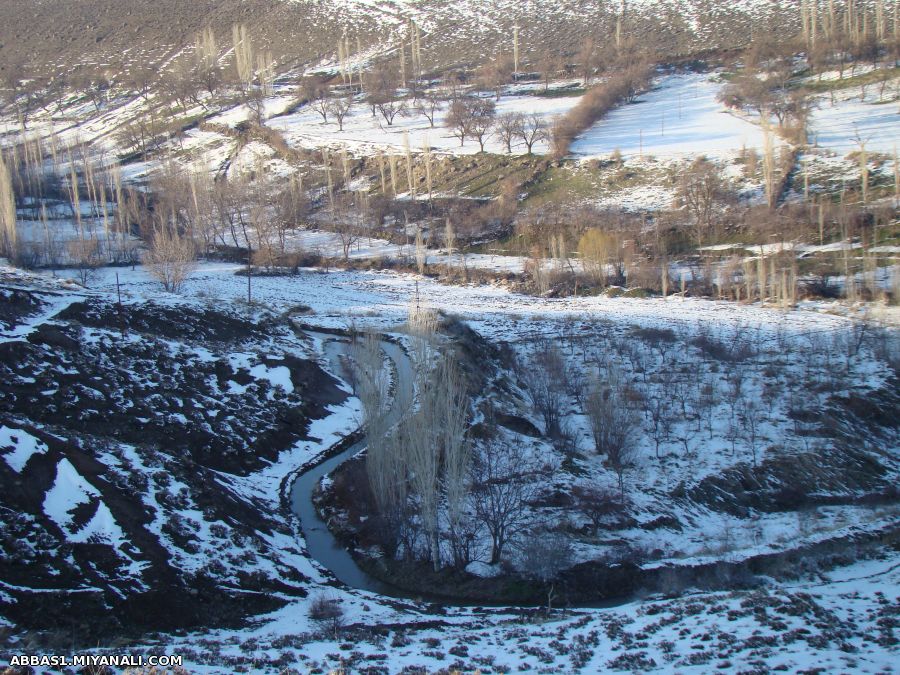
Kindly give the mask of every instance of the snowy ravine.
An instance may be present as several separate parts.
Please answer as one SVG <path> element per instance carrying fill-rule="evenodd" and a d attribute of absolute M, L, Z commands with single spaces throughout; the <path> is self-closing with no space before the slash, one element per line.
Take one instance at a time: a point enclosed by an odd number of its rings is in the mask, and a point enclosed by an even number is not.
<path fill-rule="evenodd" d="M 772 670 L 882 672 L 896 660 L 900 554 L 867 549 L 857 563 L 849 551 L 835 556 L 838 568 L 791 580 L 758 579 L 756 589 L 736 591 L 689 591 L 680 598 L 638 597 L 609 608 L 567 610 L 455 608 L 387 598 L 337 585 L 328 573 L 308 559 L 296 527 L 279 507 L 289 475 L 361 423 L 358 404 L 345 383 L 334 381 L 335 402 L 311 417 L 302 439 L 292 439 L 285 450 L 244 467 L 200 454 L 185 466 L 200 468 L 215 492 L 198 492 L 195 479 L 178 468 L 161 500 L 160 476 L 181 462 L 173 452 L 161 471 L 150 464 L 160 460 L 123 428 L 105 439 L 93 473 L 76 460 L 93 451 L 95 438 L 75 451 L 57 438 L 78 424 L 21 409 L 4 413 L 0 435 L 0 473 L 13 481 L 42 469 L 41 490 L 25 528 L 39 526 L 66 534 L 68 547 L 101 546 L 118 556 L 113 577 L 133 580 L 124 593 L 135 592 L 142 580 L 156 581 L 141 564 L 148 558 L 134 548 L 135 522 L 127 520 L 110 481 L 141 475 L 154 486 L 135 490 L 151 523 L 144 527 L 176 555 L 171 566 L 188 572 L 216 560 L 226 565 L 221 574 L 251 598 L 260 593 L 246 584 L 253 577 L 280 606 L 245 612 L 243 625 L 168 631 L 128 648 L 129 652 L 182 654 L 189 673 L 324 671 L 343 668 L 353 672 L 542 672 L 739 672 Z M 16 392 L 33 390 L 35 396 L 57 396 L 45 382 L 84 367 L 69 340 L 77 336 L 86 355 L 105 354 L 115 363 L 102 373 L 136 402 L 140 390 L 160 388 L 152 408 L 135 411 L 143 437 L 156 439 L 157 425 L 188 425 L 196 420 L 191 403 L 200 401 L 210 429 L 219 429 L 214 419 L 238 414 L 245 429 L 233 433 L 263 433 L 271 416 L 251 412 L 305 400 L 312 391 L 299 358 L 329 370 L 318 338 L 304 342 L 277 318 L 302 312 L 304 324 L 328 329 L 365 328 L 397 333 L 412 297 L 461 319 L 489 341 L 509 343 L 517 357 L 526 358 L 540 337 L 554 334 L 566 351 L 586 325 L 598 331 L 594 348 L 609 348 L 623 340 L 635 344 L 631 359 L 649 369 L 655 348 L 639 346 L 649 330 L 673 330 L 680 340 L 700 332 L 709 344 L 733 340 L 738 333 L 761 337 L 773 350 L 780 344 L 807 345 L 810 335 L 841 336 L 853 326 L 839 306 L 811 305 L 789 312 L 749 305 L 675 298 L 666 301 L 599 297 L 550 300 L 517 295 L 500 286 L 445 286 L 411 274 L 303 271 L 295 276 L 253 278 L 253 319 L 240 303 L 248 288 L 236 265 L 202 264 L 179 296 L 164 294 L 144 270 L 118 269 L 125 310 L 115 309 L 115 270 L 101 270 L 87 292 L 48 278 L 7 272 L 0 346 L 60 345 L 68 360 L 24 361 L 16 368 Z M 680 543 L 682 554 L 648 564 L 690 564 L 718 551 L 726 525 L 732 539 L 731 557 L 788 546 L 798 519 L 773 513 L 761 519 L 764 541 L 744 540 L 730 518 L 710 508 L 695 523 L 696 531 L 666 539 L 665 529 L 624 534 Z M 808 520 L 809 534 L 896 523 L 896 511 L 843 507 Z M 648 486 L 644 497 L 633 497 L 642 514 L 659 508 L 667 479 L 645 437 L 640 477 Z M 692 461 L 696 481 L 747 461 L 747 449 L 733 455 L 701 449 Z M 338 601 L 345 620 L 337 633 L 308 618 L 311 602 L 322 596 Z M 184 521 L 202 548 L 193 552 L 167 533 L 164 518 Z M 862 390 L 882 386 L 888 374 L 853 362 Z M 715 360 L 692 349 L 676 351 L 683 363 L 706 370 Z M 34 595 L 4 574 L 3 602 Z M 190 596 L 192 579 L 186 576 L 185 606 L 206 607 L 208 588 Z M 78 390 L 99 412 L 102 400 L 89 391 L 102 385 L 83 382 Z M 684 471 L 675 442 L 668 471 Z M 773 419 L 767 434 L 782 434 L 787 423 Z M 603 473 L 602 467 L 585 453 L 584 468 Z M 96 641 L 76 637 L 76 647 L 95 648 Z M 745 366 L 749 383 L 756 377 L 756 360 Z M 118 414 L 114 405 L 106 414 L 114 430 Z M 534 451 L 553 453 L 553 448 L 538 442 Z M 99 569 L 92 583 L 110 583 Z M 600 550 L 587 546 L 580 553 L 590 558 Z M 19 623 L 3 611 L 12 633 Z M 518 411 L 539 426 L 531 412 Z"/>

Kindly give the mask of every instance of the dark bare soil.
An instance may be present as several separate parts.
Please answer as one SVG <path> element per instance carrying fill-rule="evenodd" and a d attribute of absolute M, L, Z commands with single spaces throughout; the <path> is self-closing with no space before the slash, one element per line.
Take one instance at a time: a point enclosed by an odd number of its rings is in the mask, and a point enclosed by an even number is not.
<path fill-rule="evenodd" d="M 3 614 L 24 628 L 61 630 L 78 637 L 228 624 L 281 605 L 284 597 L 306 595 L 304 577 L 284 559 L 294 537 L 276 503 L 241 487 L 240 479 L 264 467 L 305 436 L 309 421 L 325 415 L 325 407 L 346 398 L 334 381 L 314 363 L 297 356 L 300 345 L 289 325 L 275 318 L 253 321 L 227 311 L 146 304 L 122 307 L 93 299 L 73 304 L 20 340 L 0 342 L 0 424 L 41 440 L 47 451 L 32 456 L 20 474 L 0 460 L 0 503 L 5 514 L 0 529 L 0 577 L 13 600 L 0 605 Z M 72 509 L 68 531 L 48 516 L 46 498 L 65 459 L 95 493 Z M 0 311 L 7 328 L 47 304 L 41 292 L 3 290 Z M 115 547 L 101 537 L 77 543 L 71 537 L 103 509 L 107 509 L 124 536 Z M 289 368 L 293 393 L 250 375 L 244 363 Z M 284 537 L 275 545 L 270 537 Z"/>

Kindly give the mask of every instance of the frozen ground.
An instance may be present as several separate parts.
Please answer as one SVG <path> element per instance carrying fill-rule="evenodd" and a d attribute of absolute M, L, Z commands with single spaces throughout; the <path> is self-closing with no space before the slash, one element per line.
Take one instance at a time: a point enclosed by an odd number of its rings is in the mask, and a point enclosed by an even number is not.
<path fill-rule="evenodd" d="M 448 103 L 442 103 L 433 128 L 423 115 L 415 110 L 411 100 L 407 101 L 407 107 L 389 126 L 379 112 L 373 117 L 371 109 L 364 101 L 357 100 L 344 122 L 343 131 L 339 130 L 337 122 L 330 118 L 326 124 L 319 114 L 309 107 L 302 108 L 294 114 L 276 117 L 270 120 L 269 125 L 283 133 L 288 143 L 295 147 L 310 148 L 328 147 L 347 148 L 352 154 L 367 154 L 380 150 L 396 153 L 402 152 L 407 138 L 411 149 L 419 153 L 427 143 L 435 152 L 454 154 L 475 154 L 480 148 L 476 140 L 468 137 L 463 145 L 445 125 Z M 549 123 L 554 116 L 564 114 L 578 103 L 580 96 L 548 97 L 522 93 L 515 95 L 503 95 L 497 104 L 496 114 L 513 113 L 538 114 Z M 505 147 L 499 138 L 491 134 L 485 146 L 487 152 L 505 153 Z M 534 145 L 534 151 L 540 153 L 546 152 L 548 145 L 542 141 Z M 524 144 L 517 141 L 513 146 L 514 153 L 521 154 L 525 152 Z"/>
<path fill-rule="evenodd" d="M 348 625 L 336 639 L 305 616 L 306 603 L 299 602 L 260 620 L 256 626 L 243 631 L 221 631 L 172 639 L 167 649 L 185 654 L 191 672 L 220 673 L 236 662 L 252 663 L 255 671 L 275 673 L 289 666 L 302 669 L 379 668 L 384 672 L 438 672 L 441 668 L 494 673 L 525 671 L 548 673 L 653 672 L 669 673 L 750 672 L 777 670 L 792 672 L 891 672 L 897 656 L 895 629 L 900 561 L 895 555 L 884 560 L 865 562 L 824 575 L 816 582 L 770 587 L 755 592 L 699 593 L 674 600 L 638 600 L 615 608 L 558 613 L 549 618 L 504 610 L 419 608 L 409 605 L 387 605 L 370 598 L 363 599 L 337 590 L 327 591 L 346 613 Z"/>
<path fill-rule="evenodd" d="M 504 673 L 528 667 L 545 672 L 599 672 L 610 670 L 701 672 L 767 668 L 883 671 L 896 658 L 895 622 L 899 560 L 896 556 L 840 569 L 817 580 L 789 585 L 773 583 L 761 591 L 693 594 L 677 600 L 634 600 L 617 607 L 527 618 L 517 611 L 444 608 L 386 600 L 372 594 L 328 586 L 329 575 L 294 551 L 285 557 L 319 589 L 240 630 L 220 630 L 161 638 L 167 653 L 184 653 L 189 671 L 207 673 L 233 672 L 236 665 L 245 664 L 257 672 L 280 672 L 291 666 L 298 669 L 380 666 L 396 673 L 408 666 L 432 672 L 445 667 Z M 578 363 L 582 358 L 575 335 L 590 334 L 589 345 L 601 349 L 639 328 L 670 329 L 680 334 L 704 325 L 710 336 L 757 335 L 774 350 L 843 331 L 849 322 L 820 305 L 786 313 L 762 308 L 698 300 L 656 300 L 589 298 L 550 300 L 515 295 L 500 287 L 447 287 L 413 276 L 380 272 L 324 274 L 309 270 L 293 278 L 254 278 L 253 294 L 260 303 L 279 313 L 304 303 L 314 311 L 303 322 L 324 327 L 367 327 L 393 331 L 405 318 L 409 301 L 418 290 L 421 301 L 461 317 L 490 340 L 510 342 L 523 355 L 544 335 L 558 334 L 568 359 Z M 182 297 L 166 296 L 143 270 L 119 270 L 126 304 L 149 299 L 165 304 L 233 304 L 245 296 L 247 280 L 234 276 L 237 265 L 203 264 L 187 285 Z M 350 402 L 310 431 L 324 443 L 286 453 L 264 471 L 242 479 L 228 477 L 229 489 L 243 495 L 257 494 L 274 507 L 283 478 L 358 418 L 358 410 Z M 764 550 L 748 532 L 699 510 L 693 531 L 680 536 L 683 562 L 702 561 L 703 545 L 723 545 L 725 527 L 738 550 Z M 348 626 L 337 635 L 307 618 L 310 602 L 322 593 L 342 606 Z M 823 511 L 805 526 L 838 532 L 875 516 L 862 509 L 858 518 L 852 511 Z M 798 537 L 800 523 L 785 515 L 757 522 L 757 531 L 769 542 Z M 697 456 L 691 461 L 698 475 L 733 461 L 723 448 L 712 456 Z M 102 270 L 90 294 L 115 292 L 113 270 Z M 642 480 L 665 481 L 651 455 L 642 461 Z M 24 435 L 13 462 L 41 449 Z M 269 382 L 283 381 L 278 367 L 252 371 Z M 650 508 L 653 489 L 636 501 Z M 253 365 L 237 352 L 234 366 Z M 879 382 L 881 373 L 871 371 L 871 383 Z M 109 532 L 97 522 L 94 532 Z"/>
<path fill-rule="evenodd" d="M 405 319 L 409 301 L 418 288 L 423 300 L 437 309 L 461 315 L 495 339 L 513 339 L 520 334 L 523 323 L 546 319 L 564 322 L 574 317 L 608 319 L 650 326 L 689 326 L 701 320 L 715 323 L 722 330 L 754 323 L 774 332 L 780 327 L 801 331 L 834 329 L 848 325 L 846 319 L 832 313 L 829 304 L 814 304 L 807 309 L 785 313 L 760 307 L 694 299 L 631 299 L 600 297 L 546 299 L 512 293 L 502 286 L 447 286 L 418 276 L 388 272 L 320 272 L 307 270 L 295 277 L 255 277 L 253 281 L 257 300 L 274 309 L 287 308 L 303 303 L 315 309 L 315 323 L 345 326 L 354 321 L 381 327 L 397 325 Z M 187 282 L 184 294 L 208 299 L 234 301 L 246 297 L 246 278 L 233 276 L 243 266 L 231 264 L 203 263 Z M 158 283 L 139 265 L 136 270 L 104 268 L 99 270 L 93 287 L 108 291 L 115 290 L 115 271 L 119 272 L 124 291 L 139 297 L 156 297 L 160 293 Z"/>
<path fill-rule="evenodd" d="M 804 406 L 814 410 L 835 392 L 848 387 L 861 392 L 882 385 L 888 371 L 870 351 L 843 357 L 853 325 L 821 304 L 789 312 L 732 303 L 675 298 L 659 299 L 584 298 L 544 299 L 518 295 L 496 286 L 449 287 L 413 276 L 382 272 L 336 272 L 324 274 L 308 271 L 296 277 L 254 279 L 254 297 L 277 312 L 302 303 L 315 311 L 305 322 L 326 327 L 373 327 L 390 332 L 404 321 L 409 303 L 417 292 L 421 301 L 462 319 L 492 342 L 508 343 L 525 363 L 547 337 L 557 341 L 571 372 L 588 381 L 604 363 L 612 363 L 648 405 L 662 391 L 676 392 L 683 409 L 668 412 L 679 420 L 666 435 L 657 458 L 647 419 L 633 485 L 643 486 L 632 494 L 638 519 L 652 519 L 667 510 L 667 494 L 683 478 L 693 485 L 731 468 L 819 449 L 820 440 L 807 438 L 808 429 L 791 421 L 798 383 L 821 394 L 806 393 Z M 674 516 L 682 523 L 677 533 L 633 531 L 621 534 L 641 548 L 660 551 L 661 559 L 675 564 L 695 563 L 725 546 L 734 559 L 783 547 L 788 540 L 808 536 L 810 541 L 895 517 L 896 513 L 844 507 L 817 514 L 815 527 L 799 522 L 794 514 L 771 514 L 747 520 L 701 509 Z M 236 265 L 203 265 L 184 292 L 214 302 L 239 300 L 247 294 L 244 279 L 232 276 Z M 590 428 L 573 399 L 563 405 L 574 412 L 562 417 L 584 458 L 582 468 L 608 489 L 615 489 L 615 478 L 590 452 Z M 126 293 L 157 294 L 158 284 L 139 271 L 122 279 Z M 730 405 L 728 392 L 737 385 L 748 398 L 747 407 Z M 710 356 L 720 350 L 748 350 L 749 357 Z M 603 552 L 588 541 L 580 554 L 590 559 Z M 660 340 L 640 337 L 647 331 L 671 331 L 671 336 Z M 847 378 L 834 380 L 836 367 L 847 362 Z M 542 422 L 526 409 L 516 410 L 540 428 Z M 740 422 L 753 415 L 752 439 Z M 553 447 L 544 443 L 538 451 L 553 454 Z M 557 487 L 567 492 L 572 485 L 565 481 Z M 739 386 L 731 379 L 739 371 Z"/>
<path fill-rule="evenodd" d="M 757 125 L 734 113 L 727 111 L 716 99 L 721 86 L 710 74 L 681 74 L 661 77 L 652 90 L 640 96 L 635 103 L 617 108 L 572 143 L 572 154 L 582 158 L 601 157 L 606 158 L 617 149 L 627 158 L 650 156 L 664 158 L 679 158 L 702 155 L 720 159 L 732 157 L 743 148 L 763 148 L 763 134 Z"/>
<path fill-rule="evenodd" d="M 865 142 L 867 151 L 871 153 L 881 153 L 892 156 L 900 144 L 900 115 L 896 101 L 892 101 L 896 83 L 888 85 L 886 98 L 881 100 L 878 84 L 868 85 L 865 99 L 861 101 L 858 87 L 837 90 L 835 104 L 831 105 L 828 95 L 819 96 L 816 100 L 817 105 L 812 112 L 810 126 L 810 137 L 814 144 L 843 156 L 860 150 L 859 140 Z"/>

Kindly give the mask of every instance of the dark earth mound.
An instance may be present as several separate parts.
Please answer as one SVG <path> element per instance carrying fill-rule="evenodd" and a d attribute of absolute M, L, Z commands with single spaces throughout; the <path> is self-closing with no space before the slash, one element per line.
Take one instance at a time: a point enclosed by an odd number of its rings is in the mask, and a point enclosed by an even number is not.
<path fill-rule="evenodd" d="M 23 628 L 51 629 L 72 638 L 235 623 L 247 616 L 279 607 L 287 596 L 305 595 L 304 577 L 297 571 L 293 532 L 274 501 L 257 489 L 253 476 L 306 436 L 310 420 L 326 416 L 326 407 L 347 397 L 317 364 L 303 357 L 305 345 L 286 322 L 274 316 L 254 321 L 227 311 L 191 306 L 164 307 L 148 303 L 119 307 L 101 299 L 77 297 L 53 318 L 20 326 L 52 300 L 47 292 L 2 289 L 0 311 L 6 332 L 18 324 L 23 336 L 0 341 L 0 423 L 5 439 L 0 455 L 12 453 L 22 438 L 32 437 L 39 448 L 18 472 L 8 461 L 0 461 L 3 518 L 0 533 L 4 555 L 0 557 L 0 612 Z M 292 392 L 250 371 L 287 368 Z M 61 523 L 50 494 L 66 495 L 69 521 Z M 120 537 L 96 536 L 97 524 L 109 522 Z"/>

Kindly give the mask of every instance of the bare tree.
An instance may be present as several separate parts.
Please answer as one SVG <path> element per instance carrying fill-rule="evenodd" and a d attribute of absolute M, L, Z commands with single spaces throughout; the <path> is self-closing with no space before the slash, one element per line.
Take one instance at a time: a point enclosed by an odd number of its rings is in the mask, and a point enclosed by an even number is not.
<path fill-rule="evenodd" d="M 544 85 L 544 91 L 548 90 L 551 81 L 562 68 L 562 60 L 558 54 L 548 49 L 543 52 L 538 65 Z"/>
<path fill-rule="evenodd" d="M 312 598 L 308 611 L 309 618 L 334 634 L 334 640 L 338 639 L 340 630 L 344 622 L 344 612 L 339 599 L 333 597 L 329 597 L 323 594 L 320 594 Z"/>
<path fill-rule="evenodd" d="M 264 126 L 266 116 L 265 95 L 263 87 L 254 86 L 247 91 L 245 98 L 245 103 L 249 111 L 249 121 L 253 124 L 260 127 Z"/>
<path fill-rule="evenodd" d="M 465 435 L 469 396 L 454 358 L 440 355 L 435 340 L 437 317 L 435 312 L 415 301 L 409 306 L 408 327 L 411 340 L 410 354 L 415 370 L 418 405 L 414 410 L 410 401 L 395 402 L 406 414 L 393 432 L 386 436 L 381 430 L 384 424 L 383 403 L 386 393 L 383 382 L 366 374 L 376 372 L 375 348 L 370 340 L 360 352 L 359 364 L 370 364 L 359 368 L 359 389 L 370 426 L 370 482 L 380 510 L 397 513 L 400 527 L 409 530 L 418 525 L 425 539 L 425 550 L 436 571 L 442 566 L 441 542 L 443 538 L 449 539 L 455 564 L 464 566 L 472 546 L 472 533 L 466 513 L 470 451 Z M 414 523 L 411 510 L 402 508 L 408 496 L 419 517 Z M 416 548 L 414 541 L 407 545 L 408 554 Z M 442 523 L 448 524 L 446 538 L 442 532 Z M 446 518 L 441 518 L 442 503 L 446 510 Z"/>
<path fill-rule="evenodd" d="M 496 114 L 496 106 L 493 101 L 486 99 L 479 98 L 472 100 L 469 127 L 468 132 L 479 142 L 480 152 L 484 152 L 484 142 L 494 125 Z"/>
<path fill-rule="evenodd" d="M 232 29 L 232 35 L 233 51 L 235 59 L 235 72 L 238 82 L 242 88 L 248 87 L 252 82 L 254 74 L 254 69 L 253 65 L 254 59 L 253 46 L 247 28 L 245 24 L 233 24 Z"/>
<path fill-rule="evenodd" d="M 446 504 L 446 518 L 448 526 L 448 536 L 454 563 L 459 568 L 464 568 L 471 560 L 471 549 L 474 539 L 473 523 L 465 510 L 470 491 L 471 448 L 466 436 L 466 417 L 468 409 L 468 398 L 462 374 L 452 359 L 446 357 L 440 366 L 437 385 L 442 391 L 437 401 L 438 438 L 443 455 L 443 470 L 441 482 Z"/>
<path fill-rule="evenodd" d="M 431 128 L 435 128 L 435 119 L 442 106 L 444 99 L 440 93 L 433 90 L 426 92 L 417 99 L 415 106 L 415 110 L 426 118 L 429 122 Z"/>
<path fill-rule="evenodd" d="M 434 387 L 428 386 L 428 389 L 420 394 L 420 408 L 401 422 L 399 429 L 404 449 L 403 454 L 407 463 L 411 494 L 416 504 L 427 544 L 428 556 L 435 570 L 440 569 L 439 529 L 439 488 L 440 458 L 439 449 L 434 443 L 434 434 L 437 421 L 434 417 L 436 411 L 433 404 L 436 392 Z M 429 382 L 429 378 L 424 378 L 424 382 Z"/>
<path fill-rule="evenodd" d="M 606 456 L 608 464 L 618 477 L 621 498 L 624 503 L 624 475 L 632 467 L 637 456 L 637 448 L 635 443 L 639 426 L 635 412 L 628 404 L 620 385 L 619 378 L 614 371 L 608 371 L 605 381 L 596 381 L 585 398 L 585 413 L 590 425 L 596 452 Z"/>
<path fill-rule="evenodd" d="M 507 153 L 512 153 L 512 146 L 513 140 L 522 136 L 524 121 L 524 114 L 508 112 L 500 115 L 497 117 L 495 133 L 503 143 L 506 148 Z"/>
<path fill-rule="evenodd" d="M 578 248 L 584 271 L 594 277 L 601 285 L 605 284 L 608 277 L 610 264 L 617 260 L 621 245 L 619 240 L 615 234 L 605 232 L 599 228 L 593 227 L 584 232 L 579 241 Z"/>
<path fill-rule="evenodd" d="M 325 79 L 319 76 L 304 76 L 298 79 L 297 89 L 299 99 L 318 113 L 323 119 L 324 124 L 328 122 L 328 116 L 330 112 L 330 104 L 329 88 Z"/>
<path fill-rule="evenodd" d="M 445 126 L 449 129 L 454 137 L 459 138 L 462 146 L 464 146 L 465 140 L 470 134 L 471 114 L 469 99 L 462 97 L 451 100 L 445 119 Z"/>
<path fill-rule="evenodd" d="M 344 120 L 351 110 L 353 101 L 352 94 L 336 97 L 329 100 L 328 104 L 328 108 L 333 117 L 338 121 L 339 128 L 342 132 Z"/>
<path fill-rule="evenodd" d="M 480 86 L 485 89 L 493 90 L 497 101 L 499 101 L 502 92 L 503 86 L 509 82 L 513 74 L 514 68 L 514 62 L 511 56 L 507 54 L 501 54 L 491 59 L 479 68 L 477 74 Z"/>
<path fill-rule="evenodd" d="M 245 174 L 238 173 L 230 178 L 216 181 L 213 186 L 212 200 L 216 215 L 222 229 L 219 236 L 224 244 L 226 231 L 230 236 L 231 243 L 235 248 L 239 248 L 243 245 L 249 246 L 248 227 L 246 215 L 246 206 L 250 200 L 250 193 Z"/>
<path fill-rule="evenodd" d="M 656 387 L 648 387 L 645 396 L 645 408 L 650 424 L 650 434 L 654 441 L 656 458 L 660 459 L 660 446 L 670 438 L 672 431 L 673 418 L 669 393 Z"/>
<path fill-rule="evenodd" d="M 43 107 L 47 99 L 47 82 L 28 68 L 25 64 L 24 56 L 5 62 L 2 76 L 7 102 L 15 108 L 17 118 L 23 129 L 27 129 L 27 124 L 31 116 Z"/>
<path fill-rule="evenodd" d="M 456 242 L 456 234 L 450 218 L 447 218 L 445 224 L 444 237 L 444 241 L 448 257 L 448 264 L 452 264 L 453 254 Z"/>
<path fill-rule="evenodd" d="M 188 57 L 181 57 L 172 62 L 168 68 L 160 74 L 160 87 L 169 100 L 176 102 L 185 112 L 193 105 L 199 105 L 200 84 L 197 80 L 193 62 Z"/>
<path fill-rule="evenodd" d="M 760 432 L 760 422 L 761 410 L 758 402 L 753 399 L 748 397 L 744 401 L 741 407 L 740 418 L 741 423 L 744 433 L 744 437 L 751 454 L 753 466 L 757 465 L 758 444 Z"/>
<path fill-rule="evenodd" d="M 346 218 L 343 218 L 334 223 L 332 228 L 337 234 L 341 244 L 342 252 L 342 256 L 345 261 L 348 261 L 351 248 L 361 239 L 361 230 L 355 223 Z"/>
<path fill-rule="evenodd" d="M 102 264 L 100 253 L 99 241 L 95 238 L 79 237 L 68 241 L 66 245 L 69 262 L 76 268 L 81 286 L 86 286 L 95 272 Z"/>
<path fill-rule="evenodd" d="M 296 228 L 310 212 L 311 208 L 310 201 L 302 186 L 302 179 L 295 178 L 289 182 L 287 188 L 281 191 L 276 199 L 274 213 L 271 218 L 279 240 L 279 248 L 281 253 L 285 253 L 287 233 Z"/>
<path fill-rule="evenodd" d="M 154 229 L 145 260 L 151 274 L 162 283 L 165 290 L 172 293 L 177 293 L 180 288 L 196 267 L 196 250 L 193 240 L 177 231 L 175 227 L 168 223 L 159 223 Z"/>
<path fill-rule="evenodd" d="M 723 191 L 721 172 L 717 166 L 705 158 L 701 157 L 693 162 L 688 170 L 683 172 L 679 184 L 677 194 L 693 217 L 697 245 L 701 247 L 704 237 L 709 236 L 717 203 L 721 199 Z"/>
<path fill-rule="evenodd" d="M 598 54 L 598 50 L 594 39 L 589 37 L 585 39 L 576 57 L 579 64 L 582 75 L 583 85 L 585 87 L 589 86 L 596 70 Z"/>
<path fill-rule="evenodd" d="M 528 521 L 527 505 L 538 493 L 537 481 L 541 474 L 527 456 L 522 445 L 518 443 L 507 443 L 495 439 L 473 456 L 472 469 L 472 485 L 476 516 L 488 532 L 491 542 L 490 564 L 497 564 L 501 559 L 508 543 L 526 528 Z"/>
<path fill-rule="evenodd" d="M 11 175 L 2 153 L 0 153 L 0 232 L 2 236 L 0 252 L 11 261 L 15 261 L 18 256 L 18 238 L 16 206 Z"/>
<path fill-rule="evenodd" d="M 547 612 L 552 611 L 552 602 L 555 596 L 555 588 L 554 583 L 562 572 L 572 565 L 573 549 L 571 539 L 561 532 L 555 531 L 539 530 L 529 533 L 520 546 L 519 566 L 524 575 L 547 585 Z"/>
<path fill-rule="evenodd" d="M 527 153 L 531 155 L 533 151 L 533 147 L 536 142 L 547 139 L 548 129 L 547 124 L 541 116 L 536 114 L 525 115 L 519 129 L 519 135 L 527 149 Z"/>
<path fill-rule="evenodd" d="M 416 264 L 419 274 L 424 274 L 425 269 L 427 262 L 427 253 L 422 228 L 417 228 L 415 240 L 415 252 Z"/>
<path fill-rule="evenodd" d="M 467 400 L 459 369 L 451 358 L 443 355 L 433 367 L 419 377 L 419 408 L 401 424 L 404 440 L 407 446 L 406 459 L 408 463 L 411 491 L 418 503 L 419 513 L 428 541 L 429 556 L 436 571 L 441 568 L 440 537 L 440 508 L 442 488 L 446 489 L 448 518 L 458 533 L 464 516 L 463 510 L 466 494 L 466 475 L 468 468 L 468 448 L 465 439 Z"/>
<path fill-rule="evenodd" d="M 390 380 L 385 366 L 379 338 L 373 334 L 367 334 L 362 340 L 354 343 L 351 355 L 354 366 L 354 386 L 363 408 L 366 433 L 366 470 L 368 482 L 377 512 L 373 515 L 378 521 L 382 545 L 391 553 L 395 552 L 403 530 L 408 489 L 406 479 L 406 464 L 397 435 L 389 433 L 388 416 L 390 405 Z M 405 402 L 396 401 L 394 405 L 406 406 Z"/>
<path fill-rule="evenodd" d="M 71 77 L 70 82 L 71 86 L 78 91 L 94 105 L 95 111 L 99 112 L 108 100 L 111 84 L 105 73 L 99 70 L 94 66 L 83 66 Z"/>
<path fill-rule="evenodd" d="M 222 71 L 218 61 L 218 46 L 213 28 L 209 25 L 196 35 L 194 57 L 196 65 L 197 80 L 210 96 L 214 96 L 222 82 Z"/>
<path fill-rule="evenodd" d="M 591 522 L 592 532 L 595 537 L 598 533 L 606 518 L 620 510 L 620 506 L 613 491 L 605 489 L 595 485 L 576 486 L 573 491 L 578 508 Z"/>
<path fill-rule="evenodd" d="M 560 415 L 566 390 L 565 375 L 566 377 L 565 361 L 556 344 L 547 339 L 535 344 L 535 350 L 527 361 L 521 361 L 518 365 L 518 373 L 520 380 L 524 383 L 526 393 L 535 409 L 543 418 L 546 434 L 551 437 L 555 436 L 559 430 Z"/>
<path fill-rule="evenodd" d="M 405 102 L 399 99 L 398 90 L 401 84 L 400 75 L 393 64 L 383 63 L 374 69 L 371 75 L 367 89 L 367 97 L 371 106 L 381 114 L 388 126 L 392 126 L 395 117 L 405 109 Z"/>
<path fill-rule="evenodd" d="M 158 79 L 158 71 L 151 64 L 146 63 L 142 64 L 135 64 L 128 69 L 128 74 L 124 84 L 141 97 L 145 102 L 148 101 L 154 86 Z"/>

